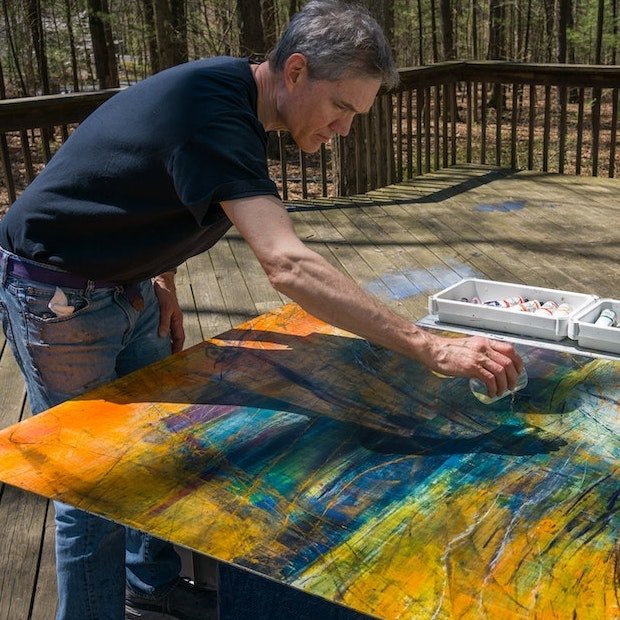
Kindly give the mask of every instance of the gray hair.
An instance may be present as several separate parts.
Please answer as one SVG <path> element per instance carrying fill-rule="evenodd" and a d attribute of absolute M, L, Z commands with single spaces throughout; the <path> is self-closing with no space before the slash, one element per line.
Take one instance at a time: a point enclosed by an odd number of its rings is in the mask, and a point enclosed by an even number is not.
<path fill-rule="evenodd" d="M 293 16 L 287 28 L 274 49 L 267 58 L 272 69 L 278 72 L 283 70 L 286 60 L 294 53 L 302 53 L 308 62 L 309 77 L 313 79 L 335 81 L 344 77 L 368 77 L 379 78 L 386 89 L 394 88 L 398 84 L 399 78 L 390 48 L 384 34 L 375 19 L 368 13 L 367 9 L 359 5 L 338 0 L 312 0 Z"/>

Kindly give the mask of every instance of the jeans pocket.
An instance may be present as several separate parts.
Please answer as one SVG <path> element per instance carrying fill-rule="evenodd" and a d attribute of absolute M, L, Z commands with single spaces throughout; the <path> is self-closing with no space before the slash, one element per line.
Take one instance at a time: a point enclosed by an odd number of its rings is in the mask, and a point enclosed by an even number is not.
<path fill-rule="evenodd" d="M 83 294 L 70 290 L 63 291 L 57 287 L 45 286 L 40 287 L 28 286 L 23 288 L 20 295 L 24 313 L 28 318 L 51 323 L 68 321 L 87 309 L 89 305 L 89 301 Z"/>

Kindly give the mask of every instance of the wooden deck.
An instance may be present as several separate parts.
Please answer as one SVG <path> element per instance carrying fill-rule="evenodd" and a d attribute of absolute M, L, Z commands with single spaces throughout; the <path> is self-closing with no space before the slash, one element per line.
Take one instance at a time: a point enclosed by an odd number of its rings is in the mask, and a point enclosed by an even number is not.
<path fill-rule="evenodd" d="M 427 296 L 464 277 L 478 276 L 619 298 L 620 234 L 617 223 L 620 219 L 620 180 L 527 173 L 518 173 L 478 166 L 449 168 L 360 197 L 330 201 L 325 199 L 291 205 L 298 234 L 309 245 L 403 315 L 415 320 L 427 315 Z M 186 312 L 187 345 L 191 345 L 223 331 L 244 320 L 287 302 L 271 288 L 254 257 L 234 230 L 210 252 L 189 261 L 179 271 L 177 283 L 180 300 Z M 53 619 L 56 603 L 53 557 L 53 513 L 46 500 L 0 484 L 0 620 Z M 30 415 L 17 366 L 0 334 L 0 428 Z"/>

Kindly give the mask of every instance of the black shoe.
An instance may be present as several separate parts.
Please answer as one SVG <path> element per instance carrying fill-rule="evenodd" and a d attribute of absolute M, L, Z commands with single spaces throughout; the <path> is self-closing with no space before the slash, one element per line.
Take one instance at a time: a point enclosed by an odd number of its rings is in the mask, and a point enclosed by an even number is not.
<path fill-rule="evenodd" d="M 187 580 L 180 580 L 173 589 L 162 599 L 154 599 L 144 598 L 128 588 L 126 592 L 125 603 L 125 620 L 217 620 L 217 592 L 213 590 L 207 590 L 195 586 Z"/>

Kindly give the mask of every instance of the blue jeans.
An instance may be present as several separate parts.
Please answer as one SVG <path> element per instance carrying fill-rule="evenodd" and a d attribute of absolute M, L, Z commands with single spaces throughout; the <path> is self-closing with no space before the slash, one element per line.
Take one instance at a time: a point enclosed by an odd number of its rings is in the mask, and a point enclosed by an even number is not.
<path fill-rule="evenodd" d="M 7 339 L 24 376 L 32 413 L 37 413 L 170 355 L 170 339 L 158 337 L 159 306 L 150 280 L 140 283 L 139 290 L 145 303 L 142 310 L 134 308 L 122 288 L 96 289 L 89 285 L 84 289 L 62 289 L 73 312 L 57 316 L 48 306 L 57 287 L 9 275 L 6 268 L 9 254 L 0 248 L 0 316 Z M 124 618 L 124 598 L 126 583 L 140 595 L 154 598 L 165 594 L 177 581 L 181 566 L 180 559 L 171 544 L 56 501 L 56 554 L 59 603 L 57 620 L 119 620 Z"/>
<path fill-rule="evenodd" d="M 283 620 L 291 617 L 297 620 L 371 620 L 372 617 L 337 605 L 258 575 L 242 570 L 230 565 L 219 564 L 219 574 L 220 586 L 218 592 L 219 620 Z"/>

